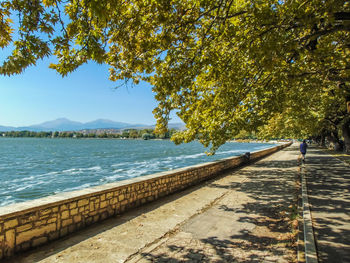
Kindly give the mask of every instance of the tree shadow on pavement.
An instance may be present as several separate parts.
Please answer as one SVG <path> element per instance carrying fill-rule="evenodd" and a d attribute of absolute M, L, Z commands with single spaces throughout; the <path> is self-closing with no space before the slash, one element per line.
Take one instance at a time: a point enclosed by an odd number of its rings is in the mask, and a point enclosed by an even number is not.
<path fill-rule="evenodd" d="M 225 238 L 209 234 L 209 230 L 203 229 L 200 238 L 193 231 L 187 239 L 178 237 L 192 231 L 189 227 L 180 229 L 180 233 L 176 234 L 152 252 L 141 254 L 148 262 L 296 262 L 296 240 L 291 228 L 291 218 L 296 215 L 295 207 L 299 190 L 297 186 L 298 176 L 296 158 L 291 160 L 264 160 L 244 169 L 240 170 L 237 174 L 243 178 L 248 178 L 241 182 L 211 183 L 209 187 L 231 189 L 235 194 L 243 196 L 248 200 L 239 205 L 232 203 L 218 203 L 211 209 L 217 209 L 217 227 L 225 222 L 223 218 L 236 220 L 237 224 L 243 226 L 234 234 L 228 234 Z M 215 212 L 211 212 L 209 215 L 215 216 Z M 209 235 L 204 236 L 207 230 Z M 226 230 L 230 233 L 231 229 Z"/>
<path fill-rule="evenodd" d="M 332 157 L 318 149 L 312 149 L 309 154 L 306 176 L 307 182 L 309 201 L 311 205 L 311 212 L 313 217 L 316 246 L 317 246 L 319 262 L 350 262 L 350 167 L 341 162 L 337 159 Z"/>

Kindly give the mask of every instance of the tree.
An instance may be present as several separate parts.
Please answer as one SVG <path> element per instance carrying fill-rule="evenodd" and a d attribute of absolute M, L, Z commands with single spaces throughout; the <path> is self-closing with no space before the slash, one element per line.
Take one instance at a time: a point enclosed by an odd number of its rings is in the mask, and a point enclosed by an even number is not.
<path fill-rule="evenodd" d="M 144 133 L 143 135 L 142 133 L 142 138 L 143 140 L 147 140 L 151 139 L 151 135 L 148 133 Z"/>
<path fill-rule="evenodd" d="M 349 35 L 350 5 L 348 1 L 332 0 L 285 0 L 254 1 L 212 0 L 137 0 L 133 1 L 103 0 L 98 1 L 24 0 L 10 0 L 1 2 L 1 32 L 0 47 L 14 45 L 13 52 L 0 68 L 0 73 L 9 75 L 19 73 L 40 59 L 53 53 L 59 60 L 50 66 L 64 76 L 89 60 L 108 64 L 110 68 L 110 79 L 114 81 L 131 81 L 136 84 L 141 80 L 151 82 L 159 104 L 154 111 L 158 133 L 165 133 L 171 110 L 175 111 L 186 124 L 187 130 L 174 134 L 173 139 L 176 143 L 187 142 L 198 138 L 200 142 L 214 151 L 227 140 L 240 133 L 241 129 L 250 132 L 256 132 L 276 120 L 288 120 L 290 136 L 310 132 L 299 127 L 309 127 L 317 121 L 316 126 L 328 118 L 327 112 L 341 112 L 341 117 L 337 120 L 350 151 L 350 138 L 349 113 L 344 110 L 349 97 L 350 66 Z M 10 18 L 18 14 L 18 40 L 13 40 Z M 329 110 L 326 97 L 333 92 L 337 93 L 331 104 L 342 105 L 336 109 Z M 278 130 L 270 131 L 280 135 L 284 129 L 281 125 L 277 125 Z M 301 113 L 299 109 L 312 110 L 312 116 L 304 117 L 309 111 Z M 308 105 L 310 98 L 313 103 Z"/>

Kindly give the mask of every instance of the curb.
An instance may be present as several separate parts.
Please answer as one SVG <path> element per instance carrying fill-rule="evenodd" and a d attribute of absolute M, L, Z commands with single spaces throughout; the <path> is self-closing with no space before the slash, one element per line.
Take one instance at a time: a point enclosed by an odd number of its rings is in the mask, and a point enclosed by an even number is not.
<path fill-rule="evenodd" d="M 310 210 L 310 205 L 308 200 L 307 189 L 306 178 L 306 174 L 305 167 L 301 167 L 301 171 L 300 173 L 301 177 L 302 189 L 302 203 L 303 225 L 303 234 L 305 254 L 304 258 L 306 263 L 318 263 L 316 246 L 315 243 L 314 234 L 312 224 L 312 218 Z M 298 261 L 299 259 L 299 252 L 298 254 Z"/>
<path fill-rule="evenodd" d="M 303 220 L 303 216 L 302 197 L 302 187 L 301 174 L 299 169 L 298 176 L 298 185 L 299 183 L 298 194 L 297 204 L 298 210 L 298 221 L 297 248 L 297 262 L 300 263 L 305 263 L 305 248 L 304 239 Z"/>

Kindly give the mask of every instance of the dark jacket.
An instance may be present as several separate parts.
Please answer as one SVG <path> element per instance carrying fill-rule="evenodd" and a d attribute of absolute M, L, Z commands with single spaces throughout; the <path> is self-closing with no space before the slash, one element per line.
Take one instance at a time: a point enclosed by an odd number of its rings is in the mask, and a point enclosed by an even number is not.
<path fill-rule="evenodd" d="M 307 148 L 308 147 L 307 143 L 301 143 L 300 146 L 300 151 L 302 154 L 306 154 Z"/>

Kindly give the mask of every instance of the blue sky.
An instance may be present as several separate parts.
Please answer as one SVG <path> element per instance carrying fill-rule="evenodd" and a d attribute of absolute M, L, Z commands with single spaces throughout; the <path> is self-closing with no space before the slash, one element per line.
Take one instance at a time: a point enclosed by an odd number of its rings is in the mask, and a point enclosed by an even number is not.
<path fill-rule="evenodd" d="M 98 65 L 92 62 L 79 68 L 74 72 L 63 78 L 53 70 L 48 68 L 50 62 L 50 58 L 39 62 L 37 65 L 29 68 L 23 73 L 19 75 L 14 75 L 9 77 L 0 75 L 0 125 L 11 126 L 22 126 L 36 124 L 62 117 L 77 121 L 86 122 L 101 118 L 130 123 L 155 124 L 155 120 L 152 113 L 157 104 L 150 85 L 144 83 L 132 88 L 121 87 L 116 89 L 117 83 L 108 80 L 108 69 L 106 65 Z M 178 117 L 174 117 L 170 122 L 180 122 Z"/>

